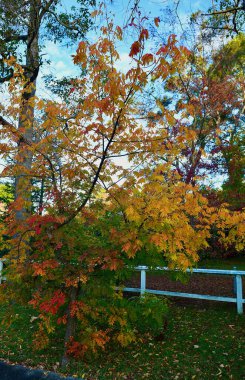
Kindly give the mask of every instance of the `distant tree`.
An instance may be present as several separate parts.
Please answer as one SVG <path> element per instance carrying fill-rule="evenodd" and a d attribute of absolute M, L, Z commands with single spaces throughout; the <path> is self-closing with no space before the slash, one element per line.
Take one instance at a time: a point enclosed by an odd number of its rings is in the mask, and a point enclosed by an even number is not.
<path fill-rule="evenodd" d="M 245 91 L 244 86 L 245 64 L 245 35 L 240 33 L 216 52 L 213 57 L 213 63 L 210 67 L 209 71 L 212 78 L 222 83 L 227 81 L 235 83 L 236 87 L 235 93 L 237 98 L 236 105 L 230 113 L 226 115 L 226 126 L 222 128 L 222 132 L 219 137 L 218 145 L 222 156 L 221 164 L 227 177 L 223 185 L 223 198 L 236 210 L 242 209 L 245 205 L 245 153 L 245 139 L 244 135 L 245 127 Z"/>
<path fill-rule="evenodd" d="M 17 119 L 12 126 L 13 132 L 16 136 L 15 140 L 19 148 L 19 154 L 16 158 L 18 165 L 15 166 L 15 170 L 13 174 L 15 178 L 15 199 L 24 205 L 17 210 L 15 216 L 17 220 L 24 221 L 31 210 L 31 188 L 32 176 L 31 172 L 33 155 L 31 144 L 35 140 L 34 123 L 36 85 L 40 67 L 42 64 L 42 50 L 47 40 L 67 43 L 70 41 L 74 42 L 84 37 L 91 24 L 91 19 L 89 11 L 89 7 L 94 5 L 94 0 L 77 0 L 76 5 L 68 12 L 62 8 L 62 1 L 58 0 L 22 0 L 18 1 L 10 0 L 0 0 L 0 83 L 8 83 L 14 76 L 14 69 L 13 64 L 18 64 L 22 69 L 22 92 L 18 117 L 15 115 Z M 0 115 L 0 123 L 4 129 L 9 123 L 2 110 L 2 115 Z"/>
<path fill-rule="evenodd" d="M 200 20 L 201 15 L 202 28 L 206 31 L 206 35 L 210 37 L 219 35 L 228 36 L 244 32 L 245 20 L 245 0 L 213 0 L 212 3 L 212 7 L 208 9 L 208 11 L 204 13 L 200 11 L 192 16 L 192 20 Z"/>
<path fill-rule="evenodd" d="M 14 198 L 14 189 L 13 184 L 9 183 L 0 183 L 0 258 L 9 252 L 8 245 L 8 237 L 6 234 L 7 229 L 6 226 L 6 219 L 8 215 L 8 208 L 11 202 L 13 202 Z"/>
<path fill-rule="evenodd" d="M 14 196 L 14 192 L 13 185 L 9 183 L 0 183 L 0 201 L 4 207 L 8 205 L 9 203 L 13 201 Z"/>

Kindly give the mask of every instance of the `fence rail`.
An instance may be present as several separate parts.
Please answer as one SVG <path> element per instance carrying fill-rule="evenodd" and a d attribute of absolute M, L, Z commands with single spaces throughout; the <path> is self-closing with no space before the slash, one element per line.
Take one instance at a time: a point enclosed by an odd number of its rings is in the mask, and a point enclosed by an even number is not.
<path fill-rule="evenodd" d="M 147 293 L 177 297 L 191 298 L 196 299 L 202 299 L 206 300 L 236 303 L 237 307 L 237 314 L 243 314 L 243 303 L 245 303 L 245 299 L 243 299 L 242 282 L 242 276 L 245 276 L 245 271 L 235 270 L 206 269 L 202 268 L 196 269 L 187 269 L 187 273 L 198 273 L 209 274 L 226 275 L 230 275 L 234 277 L 234 283 L 235 297 L 228 297 L 198 294 L 178 292 L 167 291 L 161 290 L 147 289 L 146 284 L 146 272 L 150 270 L 159 271 L 169 271 L 169 268 L 164 267 L 160 267 L 150 268 L 146 266 L 138 266 L 132 269 L 140 271 L 141 277 L 140 288 L 135 288 L 127 287 L 123 288 L 123 291 L 132 292 L 139 292 L 142 296 Z"/>

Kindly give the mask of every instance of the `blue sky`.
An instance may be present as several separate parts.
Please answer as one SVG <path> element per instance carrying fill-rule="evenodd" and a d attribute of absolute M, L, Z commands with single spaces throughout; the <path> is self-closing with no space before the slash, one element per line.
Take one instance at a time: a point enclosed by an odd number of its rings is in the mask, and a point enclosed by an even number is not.
<path fill-rule="evenodd" d="M 44 65 L 41 72 L 45 75 L 51 73 L 59 78 L 66 76 L 73 76 L 79 71 L 73 66 L 72 56 L 76 49 L 76 45 L 68 47 L 56 45 L 52 42 L 47 42 L 44 51 L 47 59 L 50 59 L 51 63 L 50 65 Z M 162 21 L 159 28 L 159 33 L 168 33 L 167 26 L 165 21 L 168 16 L 164 10 L 167 6 L 173 6 L 176 2 L 176 0 L 140 0 L 139 7 L 142 13 L 142 17 L 147 16 L 151 20 L 158 16 Z M 178 14 L 184 28 L 191 13 L 195 12 L 200 9 L 205 11 L 211 4 L 211 0 L 180 0 L 178 8 Z M 124 25 L 129 16 L 134 0 L 114 0 L 110 3 L 108 0 L 108 8 L 115 17 L 115 24 L 122 26 Z M 121 45 L 119 51 L 121 58 L 119 65 L 120 69 L 125 70 L 130 60 L 128 56 L 129 48 L 132 42 L 131 38 L 127 34 L 126 43 Z M 178 34 L 181 33 L 180 27 L 176 24 L 169 28 L 169 34 L 174 33 Z M 77 2 L 74 0 L 63 0 L 62 3 L 66 9 L 68 9 Z M 95 39 L 95 34 L 93 30 L 88 34 L 88 38 Z M 43 91 L 45 91 L 44 85 L 40 82 Z"/>
<path fill-rule="evenodd" d="M 42 52 L 45 54 L 45 59 L 50 60 L 50 64 L 44 64 L 41 68 L 42 75 L 52 74 L 59 79 L 63 77 L 79 75 L 79 70 L 73 63 L 72 54 L 74 54 L 76 50 L 76 45 L 67 47 L 47 41 Z M 155 17 L 160 17 L 161 20 L 159 29 L 159 33 L 169 32 L 169 34 L 178 32 L 178 25 L 173 31 L 172 27 L 168 27 L 164 20 L 166 16 L 164 9 L 168 4 L 172 5 L 176 2 L 173 0 L 140 0 L 140 8 L 143 16 L 147 16 L 152 22 Z M 178 10 L 178 14 L 184 28 L 191 13 L 195 12 L 200 9 L 206 11 L 211 4 L 211 0 L 180 0 Z M 128 0 L 113 0 L 112 4 L 109 7 L 110 11 L 115 15 L 115 24 L 122 26 L 124 25 L 129 16 L 131 4 Z M 131 43 L 133 42 L 132 38 L 129 33 L 126 37 L 126 43 L 120 45 L 119 51 L 120 55 L 120 61 L 117 66 L 123 71 L 127 69 L 130 62 L 129 52 Z M 57 97 L 51 94 L 47 89 L 41 76 L 39 77 L 38 84 L 38 93 L 43 97 L 53 97 L 57 99 Z M 65 4 L 67 9 L 75 3 L 75 1 L 67 0 L 62 0 L 63 4 Z M 88 38 L 95 40 L 96 36 L 93 30 L 88 34 Z"/>

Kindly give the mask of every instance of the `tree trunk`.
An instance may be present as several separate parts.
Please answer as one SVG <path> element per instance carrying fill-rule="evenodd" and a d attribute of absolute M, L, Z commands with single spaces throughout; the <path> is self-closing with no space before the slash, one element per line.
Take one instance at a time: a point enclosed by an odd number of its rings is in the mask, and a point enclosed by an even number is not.
<path fill-rule="evenodd" d="M 72 316 L 71 315 L 70 311 L 70 307 L 69 307 L 72 302 L 76 301 L 80 290 L 79 285 L 76 289 L 74 286 L 71 290 L 70 297 L 70 303 L 67 310 L 67 322 L 65 336 L 64 343 L 65 347 L 63 355 L 61 359 L 61 366 L 62 368 L 66 367 L 69 363 L 69 359 L 66 353 L 66 346 L 72 336 L 74 336 L 76 324 L 75 318 Z"/>
<path fill-rule="evenodd" d="M 23 223 L 30 214 L 31 210 L 31 171 L 33 154 L 31 149 L 31 145 L 33 141 L 34 115 L 34 107 L 36 91 L 36 80 L 39 68 L 39 40 L 38 42 L 40 24 L 39 17 L 39 1 L 34 1 L 30 7 L 29 17 L 28 34 L 26 53 L 26 65 L 25 74 L 26 82 L 22 92 L 21 107 L 19 117 L 18 129 L 20 134 L 18 144 L 17 167 L 18 167 L 15 179 L 15 200 L 20 201 L 21 206 L 16 211 L 15 216 L 17 223 Z"/>

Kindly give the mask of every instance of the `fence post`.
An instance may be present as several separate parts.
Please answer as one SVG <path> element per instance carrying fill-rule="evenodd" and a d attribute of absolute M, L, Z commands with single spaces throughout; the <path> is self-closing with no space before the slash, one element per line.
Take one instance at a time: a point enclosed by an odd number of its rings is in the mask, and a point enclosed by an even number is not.
<path fill-rule="evenodd" d="M 0 285 L 2 282 L 2 273 L 3 267 L 3 263 L 0 259 Z"/>
<path fill-rule="evenodd" d="M 239 314 L 243 314 L 243 302 L 242 285 L 242 279 L 241 275 L 236 275 L 236 289 L 237 307 L 237 313 Z"/>
<path fill-rule="evenodd" d="M 140 292 L 142 297 L 144 295 L 146 287 L 146 271 L 145 269 L 141 269 L 141 290 Z"/>
<path fill-rule="evenodd" d="M 236 287 L 236 277 L 234 274 L 233 279 L 233 293 L 236 297 L 237 292 Z M 236 271 L 237 269 L 236 265 L 235 267 L 234 265 L 233 270 Z"/>

